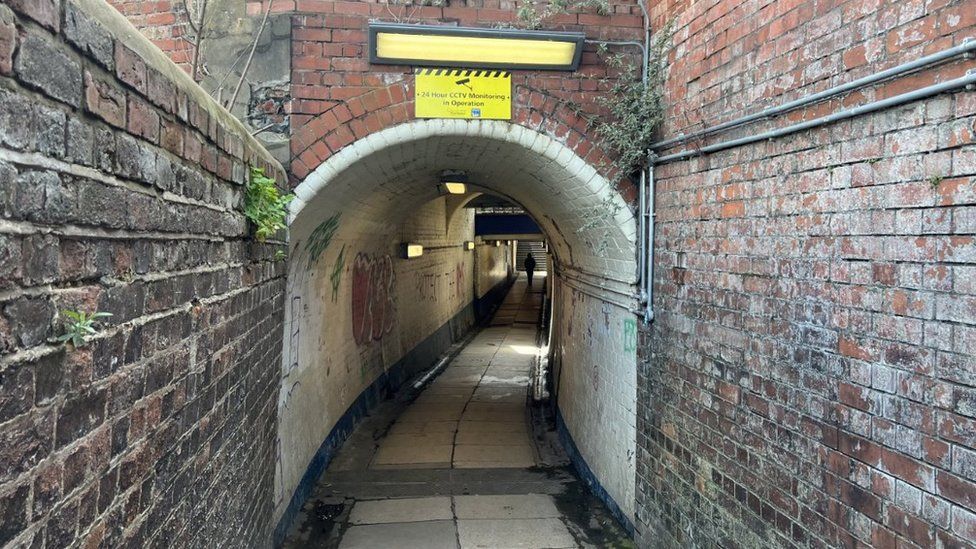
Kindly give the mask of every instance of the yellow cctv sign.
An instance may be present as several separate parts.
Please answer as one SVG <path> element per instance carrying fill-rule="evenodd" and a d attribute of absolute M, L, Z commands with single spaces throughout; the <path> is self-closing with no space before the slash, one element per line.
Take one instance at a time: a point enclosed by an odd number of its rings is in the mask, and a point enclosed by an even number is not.
<path fill-rule="evenodd" d="M 415 69 L 415 101 L 416 117 L 421 118 L 495 119 L 508 120 L 512 117 L 511 96 L 511 76 L 510 72 L 491 70 L 442 69 Z"/>

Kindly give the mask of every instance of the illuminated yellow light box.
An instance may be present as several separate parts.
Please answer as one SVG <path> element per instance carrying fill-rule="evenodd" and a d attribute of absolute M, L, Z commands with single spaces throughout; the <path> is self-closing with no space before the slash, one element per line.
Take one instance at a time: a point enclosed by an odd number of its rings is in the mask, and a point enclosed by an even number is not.
<path fill-rule="evenodd" d="M 466 184 L 462 182 L 443 182 L 442 184 L 444 191 L 448 194 L 466 194 Z"/>
<path fill-rule="evenodd" d="M 406 259 L 410 259 L 420 257 L 423 255 L 424 249 L 422 245 L 413 243 L 402 243 L 401 246 L 401 258 Z"/>
<path fill-rule="evenodd" d="M 514 29 L 494 29 L 384 23 L 369 23 L 369 51 L 371 63 L 442 67 L 528 69 L 543 70 L 576 70 L 580 64 L 585 36 L 581 33 L 567 32 L 529 31 Z"/>

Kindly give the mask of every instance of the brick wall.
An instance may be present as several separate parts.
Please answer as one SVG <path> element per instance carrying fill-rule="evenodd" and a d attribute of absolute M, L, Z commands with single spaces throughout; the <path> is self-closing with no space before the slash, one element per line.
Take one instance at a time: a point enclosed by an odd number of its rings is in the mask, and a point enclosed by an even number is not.
<path fill-rule="evenodd" d="M 112 0 L 105 0 L 121 13 L 138 29 L 168 56 L 172 61 L 188 72 L 192 66 L 196 37 L 194 26 L 199 19 L 200 0 Z M 192 26 L 190 21 L 191 13 L 187 9 L 189 5 L 195 18 Z"/>
<path fill-rule="evenodd" d="M 976 93 L 962 91 L 786 137 L 658 167 L 654 333 L 642 333 L 638 421 L 638 527 L 641 543 L 651 546 L 854 547 L 964 546 L 976 538 L 976 413 L 974 271 L 974 198 L 976 194 Z M 972 1 L 922 2 L 747 2 L 651 3 L 657 28 L 667 16 L 677 20 L 668 90 L 671 112 L 664 135 L 701 128 L 839 84 L 956 44 L 976 33 Z M 976 66 L 971 60 L 958 60 L 705 140 L 717 141 L 778 127 L 962 75 Z"/>
<path fill-rule="evenodd" d="M 239 208 L 247 165 L 260 165 L 281 178 L 282 171 L 233 118 L 220 109 L 179 70 L 105 4 L 93 1 L 13 0 L 0 8 L 0 331 L 0 545 L 64 547 L 76 542 L 88 546 L 261 546 L 269 540 L 280 355 L 284 263 L 270 261 L 272 246 L 254 246 Z M 114 314 L 86 346 L 77 349 L 54 341 L 65 331 L 65 309 Z"/>
<path fill-rule="evenodd" d="M 275 2 L 272 12 L 293 11 L 292 77 L 293 177 L 298 182 L 336 151 L 365 135 L 413 119 L 412 67 L 368 65 L 366 29 L 369 19 L 408 21 L 418 23 L 490 27 L 515 23 L 515 9 L 506 2 L 472 0 L 443 7 L 429 6 L 418 8 L 357 1 Z M 593 45 L 587 45 L 579 73 L 520 71 L 513 72 L 515 120 L 527 126 L 540 127 L 552 132 L 594 165 L 598 165 L 603 152 L 585 137 L 585 123 L 562 104 L 571 101 L 588 113 L 601 112 L 595 101 L 598 93 L 608 89 L 613 78 Z M 600 16 L 590 13 L 573 13 L 560 16 L 546 27 L 560 30 L 583 30 L 593 40 L 635 40 L 643 36 L 640 8 L 634 2 L 614 3 L 612 16 Z M 257 13 L 265 5 L 249 2 L 250 13 Z M 624 48 L 621 53 L 633 52 Z"/>

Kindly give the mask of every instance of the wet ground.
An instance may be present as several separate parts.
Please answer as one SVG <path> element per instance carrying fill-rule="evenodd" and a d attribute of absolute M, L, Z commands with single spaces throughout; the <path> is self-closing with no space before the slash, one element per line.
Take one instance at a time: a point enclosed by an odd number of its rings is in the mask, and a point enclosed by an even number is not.
<path fill-rule="evenodd" d="M 285 547 L 343 548 L 456 548 L 538 548 L 631 547 L 629 538 L 575 474 L 558 442 L 545 406 L 533 406 L 529 397 L 530 379 L 538 350 L 537 324 L 542 300 L 541 280 L 536 279 L 536 288 L 529 289 L 523 275 L 514 285 L 488 326 L 452 350 L 453 357 L 443 370 L 418 390 L 411 386 L 380 407 L 359 425 L 318 483 L 286 539 Z"/>

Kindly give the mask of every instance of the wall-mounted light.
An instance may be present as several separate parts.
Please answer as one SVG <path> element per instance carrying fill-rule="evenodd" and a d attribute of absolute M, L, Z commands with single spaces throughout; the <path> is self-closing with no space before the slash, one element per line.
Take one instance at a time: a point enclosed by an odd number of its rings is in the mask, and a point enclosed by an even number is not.
<path fill-rule="evenodd" d="M 529 31 L 516 29 L 499 29 L 400 24 L 370 22 L 368 28 L 370 62 L 376 64 L 389 64 L 443 67 L 554 70 L 576 71 L 582 56 L 585 34 L 576 32 Z"/>
<path fill-rule="evenodd" d="M 420 257 L 423 255 L 424 250 L 423 246 L 419 244 L 409 243 L 402 243 L 401 246 L 401 258 L 406 259 L 410 259 Z"/>
<path fill-rule="evenodd" d="M 501 241 L 497 240 L 493 242 L 495 247 L 499 247 L 501 243 Z"/>
<path fill-rule="evenodd" d="M 470 251 L 475 249 L 475 243 L 472 241 L 465 241 L 463 246 L 465 250 Z"/>
<path fill-rule="evenodd" d="M 441 194 L 465 194 L 468 180 L 467 172 L 456 170 L 445 170 L 440 173 L 439 188 Z"/>

